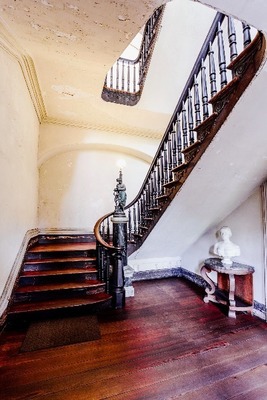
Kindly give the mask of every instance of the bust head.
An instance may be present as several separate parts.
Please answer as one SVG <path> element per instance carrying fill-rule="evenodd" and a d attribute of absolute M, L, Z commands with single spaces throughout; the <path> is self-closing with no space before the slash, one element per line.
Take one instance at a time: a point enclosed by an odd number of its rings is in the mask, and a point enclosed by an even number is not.
<path fill-rule="evenodd" d="M 229 240 L 232 235 L 231 229 L 229 227 L 225 226 L 223 226 L 219 231 L 220 237 L 221 237 L 223 241 Z"/>

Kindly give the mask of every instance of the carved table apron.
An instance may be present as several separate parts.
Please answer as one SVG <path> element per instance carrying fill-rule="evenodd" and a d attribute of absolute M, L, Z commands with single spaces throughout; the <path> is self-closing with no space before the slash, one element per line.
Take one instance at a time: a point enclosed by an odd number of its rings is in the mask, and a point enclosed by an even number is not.
<path fill-rule="evenodd" d="M 236 319 L 236 311 L 247 311 L 252 312 L 253 308 L 253 286 L 252 275 L 254 272 L 254 268 L 250 266 L 234 262 L 231 266 L 223 264 L 219 258 L 208 258 L 204 263 L 200 271 L 203 278 L 208 284 L 205 290 L 207 295 L 203 299 L 206 304 L 210 301 L 217 303 L 223 304 L 228 306 L 228 316 Z M 212 271 L 217 272 L 218 280 L 217 286 L 207 274 Z"/>

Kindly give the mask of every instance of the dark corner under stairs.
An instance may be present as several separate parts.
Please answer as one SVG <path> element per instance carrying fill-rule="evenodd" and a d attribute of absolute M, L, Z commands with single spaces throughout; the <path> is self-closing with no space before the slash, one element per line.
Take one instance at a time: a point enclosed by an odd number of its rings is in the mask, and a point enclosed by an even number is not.
<path fill-rule="evenodd" d="M 84 312 L 88 313 L 97 311 L 111 306 L 111 296 L 107 294 L 105 284 L 98 279 L 98 273 L 96 267 L 96 245 L 94 239 L 89 235 L 80 237 L 74 235 L 69 237 L 51 236 L 41 236 L 30 245 L 25 255 L 21 269 L 12 296 L 8 310 L 8 319 L 10 322 L 23 319 L 57 316 L 76 315 Z"/>

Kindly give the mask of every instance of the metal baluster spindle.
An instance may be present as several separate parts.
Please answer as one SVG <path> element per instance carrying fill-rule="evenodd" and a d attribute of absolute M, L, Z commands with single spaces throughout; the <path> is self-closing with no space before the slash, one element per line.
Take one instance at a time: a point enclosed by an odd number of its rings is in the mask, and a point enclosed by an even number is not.
<path fill-rule="evenodd" d="M 106 240 L 109 244 L 110 240 L 110 220 L 108 217 L 107 221 L 107 225 L 106 236 Z"/>
<path fill-rule="evenodd" d="M 171 182 L 173 177 L 172 176 L 173 161 L 172 160 L 172 144 L 171 131 L 168 136 L 167 146 L 168 164 L 168 182 Z"/>
<path fill-rule="evenodd" d="M 119 87 L 119 60 L 117 60 L 116 67 L 116 88 L 118 91 Z"/>
<path fill-rule="evenodd" d="M 167 144 L 168 143 L 164 142 L 163 153 L 163 157 L 164 173 L 164 183 L 165 185 L 168 181 L 168 165 L 167 148 Z"/>
<path fill-rule="evenodd" d="M 132 227 L 132 221 L 131 212 L 131 208 L 129 208 L 128 213 L 128 240 L 131 241 Z"/>
<path fill-rule="evenodd" d="M 181 127 L 180 114 L 178 114 L 177 117 L 177 131 L 176 129 L 177 135 L 177 153 L 178 165 L 181 165 L 183 162 L 182 144 L 182 132 Z"/>
<path fill-rule="evenodd" d="M 227 85 L 226 63 L 226 60 L 224 46 L 223 33 L 220 22 L 219 24 L 218 22 L 218 29 L 217 33 L 218 43 L 218 54 L 219 68 L 221 80 L 221 89 L 225 86 Z"/>
<path fill-rule="evenodd" d="M 201 124 L 201 120 L 200 105 L 200 100 L 198 84 L 197 79 L 196 73 L 194 76 L 194 99 L 195 117 L 195 126 L 197 126 Z"/>
<path fill-rule="evenodd" d="M 186 149 L 188 146 L 188 133 L 187 120 L 185 104 L 183 101 L 182 112 L 182 126 L 183 136 L 182 149 Z"/>
<path fill-rule="evenodd" d="M 164 148 L 161 152 L 160 163 L 160 167 L 161 167 L 160 171 L 161 181 L 161 195 L 165 194 L 164 193 L 164 185 L 165 181 L 164 176 Z"/>
<path fill-rule="evenodd" d="M 137 223 L 136 208 L 136 204 L 134 204 L 133 207 L 133 220 L 134 230 L 134 234 L 137 234 Z"/>
<path fill-rule="evenodd" d="M 133 72 L 133 92 L 135 93 L 137 91 L 136 88 L 136 66 L 134 63 Z"/>
<path fill-rule="evenodd" d="M 176 167 L 178 162 L 177 155 L 177 142 L 176 121 L 175 121 L 172 126 L 171 136 L 172 140 L 172 167 L 174 168 Z"/>
<path fill-rule="evenodd" d="M 154 167 L 153 174 L 153 180 L 154 192 L 153 196 L 154 194 L 154 207 L 156 207 L 158 203 L 157 196 L 158 198 L 158 189 L 157 182 L 158 184 L 157 175 L 158 170 L 157 167 L 157 162 Z"/>
<path fill-rule="evenodd" d="M 161 195 L 161 181 L 160 170 L 161 166 L 160 168 L 161 157 L 159 157 L 157 161 L 157 197 Z"/>
<path fill-rule="evenodd" d="M 192 97 L 190 88 L 188 88 L 188 98 L 187 102 L 188 110 L 188 119 L 189 137 L 189 143 L 190 145 L 194 144 L 195 139 L 194 136 L 194 125 L 193 114 Z"/>
<path fill-rule="evenodd" d="M 233 18 L 229 16 L 228 19 L 228 36 L 230 52 L 230 61 L 233 61 L 237 56 L 238 55 L 237 48 L 236 32 Z"/>
<path fill-rule="evenodd" d="M 112 65 L 110 72 L 110 88 L 113 88 L 113 67 Z"/>
<path fill-rule="evenodd" d="M 130 89 L 130 78 L 131 80 L 130 75 L 130 63 L 131 62 L 127 61 L 127 90 L 129 93 Z"/>
<path fill-rule="evenodd" d="M 209 54 L 209 67 L 210 83 L 210 87 L 211 97 L 212 97 L 217 93 L 216 80 L 216 69 L 215 65 L 214 52 L 212 48 L 212 44 L 210 41 L 209 47 L 209 51 L 208 56 Z"/>
<path fill-rule="evenodd" d="M 125 62 L 123 58 L 122 63 L 122 89 L 124 92 L 125 88 Z"/>
<path fill-rule="evenodd" d="M 208 100 L 207 84 L 206 75 L 206 68 L 204 62 L 204 61 L 202 58 L 201 65 L 201 80 L 202 98 L 203 117 L 203 120 L 205 120 L 209 117 Z"/>
<path fill-rule="evenodd" d="M 243 45 L 245 49 L 251 42 L 250 26 L 249 25 L 242 22 L 243 32 Z"/>

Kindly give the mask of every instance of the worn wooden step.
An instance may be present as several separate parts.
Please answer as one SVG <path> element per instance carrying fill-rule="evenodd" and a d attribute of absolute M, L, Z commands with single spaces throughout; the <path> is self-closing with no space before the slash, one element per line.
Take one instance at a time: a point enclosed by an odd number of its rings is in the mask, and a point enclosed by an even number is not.
<path fill-rule="evenodd" d="M 28 303 L 15 303 L 10 307 L 9 311 L 9 315 L 13 316 L 22 313 L 26 314 L 35 312 L 42 311 L 58 310 L 66 308 L 74 308 L 88 306 L 92 306 L 96 304 L 108 302 L 111 300 L 111 296 L 105 293 L 98 293 L 93 295 L 87 296 L 79 296 L 75 297 L 52 300 L 39 301 Z"/>
<path fill-rule="evenodd" d="M 60 243 L 42 244 L 36 245 L 29 249 L 28 250 L 29 253 L 49 252 L 76 251 L 83 251 L 94 250 L 96 247 L 95 242 L 91 242 L 93 243 Z"/>
<path fill-rule="evenodd" d="M 93 287 L 104 287 L 105 285 L 106 284 L 97 280 L 89 280 L 85 282 L 76 282 L 56 283 L 44 285 L 33 285 L 21 286 L 16 289 L 16 293 L 24 293 L 43 292 L 68 290 L 77 289 L 82 289 L 87 288 L 89 289 Z"/>
<path fill-rule="evenodd" d="M 84 268 L 75 268 L 57 269 L 30 271 L 24 271 L 21 273 L 20 278 L 29 278 L 52 276 L 64 275 L 83 274 L 81 275 L 88 274 L 93 274 L 97 273 L 97 269 L 90 267 L 86 267 Z"/>
<path fill-rule="evenodd" d="M 26 260 L 23 265 L 23 271 L 37 271 L 55 269 L 62 270 L 66 269 L 75 268 L 79 269 L 82 268 L 87 268 L 95 266 L 96 262 L 96 257 L 62 257 L 60 258 L 52 258 L 32 259 Z"/>

